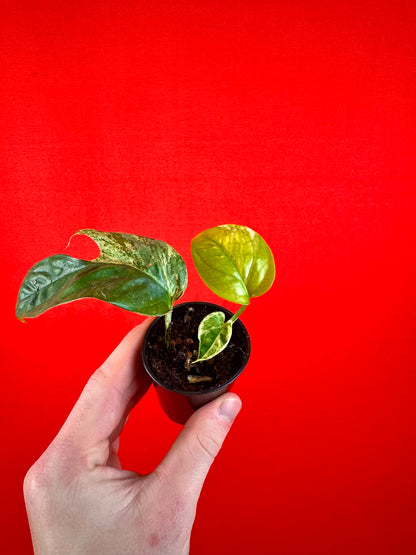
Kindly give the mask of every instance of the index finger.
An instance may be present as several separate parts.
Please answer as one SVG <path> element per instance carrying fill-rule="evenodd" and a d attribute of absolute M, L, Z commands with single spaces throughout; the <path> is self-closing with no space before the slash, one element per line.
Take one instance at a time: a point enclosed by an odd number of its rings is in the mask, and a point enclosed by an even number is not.
<path fill-rule="evenodd" d="M 90 378 L 59 434 L 62 437 L 70 438 L 70 443 L 73 448 L 84 450 L 105 440 L 114 439 L 118 434 L 130 409 L 147 391 L 151 382 L 142 364 L 140 354 L 144 336 L 151 319 L 147 320 L 130 331 L 102 365 Z"/>

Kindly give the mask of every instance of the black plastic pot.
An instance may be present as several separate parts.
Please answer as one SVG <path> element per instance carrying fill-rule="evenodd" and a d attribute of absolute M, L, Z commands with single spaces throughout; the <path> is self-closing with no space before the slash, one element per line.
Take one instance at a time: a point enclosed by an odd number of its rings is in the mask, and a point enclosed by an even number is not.
<path fill-rule="evenodd" d="M 239 319 L 233 325 L 233 333 L 229 344 L 223 352 L 224 359 L 232 353 L 236 353 L 232 360 L 235 367 L 231 371 L 227 364 L 228 376 L 226 380 L 213 386 L 208 387 L 199 385 L 194 387 L 205 387 L 202 391 L 187 390 L 189 386 L 179 389 L 163 382 L 152 367 L 153 361 L 157 356 L 154 347 L 148 346 L 153 344 L 155 339 L 164 335 L 164 317 L 159 317 L 152 322 L 147 331 L 144 340 L 142 352 L 143 363 L 146 370 L 151 378 L 156 390 L 160 404 L 167 415 L 174 421 L 183 425 L 195 410 L 229 390 L 248 362 L 250 354 L 250 340 L 247 330 Z M 189 311 L 196 311 L 195 314 L 202 313 L 201 321 L 206 314 L 216 311 L 224 312 L 227 320 L 233 315 L 230 311 L 216 304 L 199 302 L 190 302 L 175 305 L 172 316 L 172 335 L 174 337 L 175 323 L 184 319 Z M 215 364 L 221 367 L 222 361 L 221 352 L 216 358 Z M 167 349 L 163 343 L 158 350 Z M 227 349 L 235 350 L 226 353 Z"/>

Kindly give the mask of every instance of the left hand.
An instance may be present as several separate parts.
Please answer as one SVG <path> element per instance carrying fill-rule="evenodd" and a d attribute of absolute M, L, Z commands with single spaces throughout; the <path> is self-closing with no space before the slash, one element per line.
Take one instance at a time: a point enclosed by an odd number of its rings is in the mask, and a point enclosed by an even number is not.
<path fill-rule="evenodd" d="M 190 537 L 199 495 L 207 473 L 241 407 L 241 401 L 236 395 L 226 394 L 206 405 L 192 415 L 164 460 L 154 472 L 146 476 L 122 469 L 117 453 L 120 433 L 131 409 L 141 398 L 150 386 L 150 380 L 141 364 L 139 355 L 148 320 L 131 331 L 100 368 L 92 375 L 64 425 L 52 443 L 25 476 L 24 490 L 35 555 L 139 555 L 185 555 L 189 553 Z"/>

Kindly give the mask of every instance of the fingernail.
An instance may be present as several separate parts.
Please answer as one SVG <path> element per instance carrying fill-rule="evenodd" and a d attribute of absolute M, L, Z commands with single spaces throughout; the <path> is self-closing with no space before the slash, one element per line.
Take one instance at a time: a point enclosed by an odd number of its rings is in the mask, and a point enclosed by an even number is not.
<path fill-rule="evenodd" d="M 227 419 L 232 423 L 240 410 L 242 405 L 241 400 L 237 397 L 228 397 L 219 407 L 219 414 Z"/>

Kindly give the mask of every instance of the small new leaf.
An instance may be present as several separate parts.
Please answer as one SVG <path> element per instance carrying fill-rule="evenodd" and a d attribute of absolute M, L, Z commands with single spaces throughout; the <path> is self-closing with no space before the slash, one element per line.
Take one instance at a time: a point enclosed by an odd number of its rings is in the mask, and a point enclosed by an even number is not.
<path fill-rule="evenodd" d="M 232 334 L 232 325 L 231 321 L 225 322 L 225 316 L 223 312 L 219 311 L 208 314 L 201 322 L 198 329 L 199 349 L 197 360 L 193 362 L 193 364 L 205 360 L 207 360 L 215 356 L 225 349 L 229 342 Z"/>

